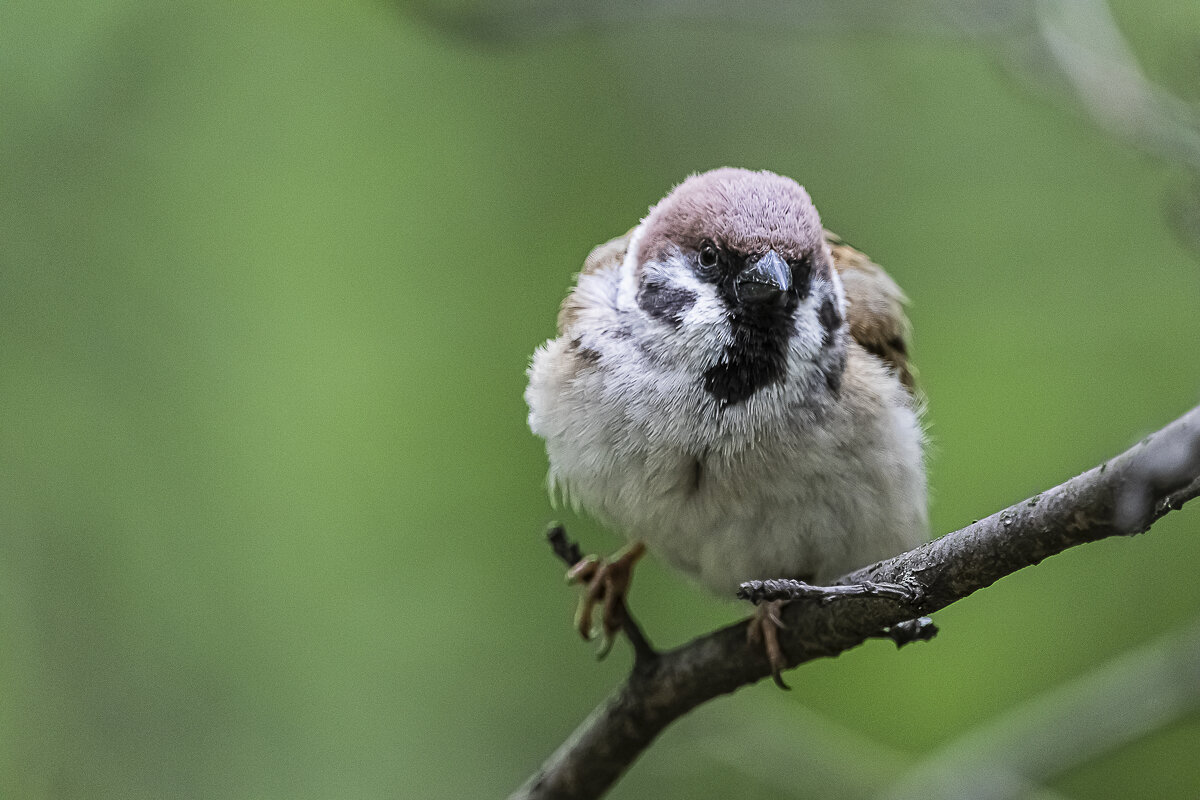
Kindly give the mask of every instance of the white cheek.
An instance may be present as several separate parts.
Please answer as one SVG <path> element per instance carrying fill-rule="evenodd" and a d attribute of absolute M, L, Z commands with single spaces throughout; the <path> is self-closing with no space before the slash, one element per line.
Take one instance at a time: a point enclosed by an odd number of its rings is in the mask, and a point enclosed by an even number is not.
<path fill-rule="evenodd" d="M 660 261 L 646 263 L 640 266 L 643 279 L 650 279 L 691 293 L 696 298 L 683 313 L 676 327 L 658 319 L 653 319 L 637 305 L 636 290 L 632 290 L 632 311 L 640 316 L 645 323 L 640 343 L 642 350 L 664 363 L 694 374 L 708 368 L 718 361 L 732 337 L 726 306 L 717 293 L 716 287 L 697 278 L 691 266 L 680 251 L 676 250 Z"/>
<path fill-rule="evenodd" d="M 694 291 L 700 286 L 682 253 L 676 247 L 663 260 L 659 261 L 648 262 L 641 267 L 643 279 L 657 280 L 662 283 Z"/>
<path fill-rule="evenodd" d="M 799 311 L 794 324 L 791 346 L 792 351 L 801 355 L 807 360 L 813 360 L 822 348 L 823 330 L 814 313 L 803 311 Z"/>
<path fill-rule="evenodd" d="M 820 320 L 819 311 L 826 299 L 833 297 L 844 318 L 845 302 L 840 283 L 836 278 L 832 281 L 818 279 L 813 281 L 810 291 L 804 300 L 799 304 L 794 315 L 791 351 L 809 359 L 815 359 L 825 344 L 827 333 Z"/>
<path fill-rule="evenodd" d="M 732 343 L 732 328 L 727 307 L 712 284 L 704 283 L 696 280 L 693 275 L 692 284 L 688 286 L 696 295 L 697 299 L 681 320 L 680 331 L 691 340 L 702 342 L 707 350 L 722 352 L 726 346 Z"/>
<path fill-rule="evenodd" d="M 679 250 L 675 250 L 664 262 L 644 265 L 643 269 L 647 275 L 652 275 L 673 286 L 690 292 L 697 298 L 681 317 L 679 326 L 666 336 L 707 367 L 714 363 L 727 345 L 732 343 L 732 332 L 727 304 L 720 296 L 715 285 L 698 279 L 691 265 Z"/>

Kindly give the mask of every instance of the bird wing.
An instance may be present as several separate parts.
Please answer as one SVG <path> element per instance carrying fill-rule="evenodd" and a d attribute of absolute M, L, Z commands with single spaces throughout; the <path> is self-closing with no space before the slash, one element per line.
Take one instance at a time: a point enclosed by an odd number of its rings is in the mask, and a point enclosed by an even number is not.
<path fill-rule="evenodd" d="M 825 230 L 825 239 L 832 253 L 834 265 L 844 285 L 847 304 L 847 316 L 851 335 L 859 345 L 891 366 L 904 386 L 911 392 L 915 391 L 914 370 L 909 361 L 908 346 L 911 335 L 911 325 L 904 312 L 908 300 L 900 288 L 880 266 L 832 232 Z"/>

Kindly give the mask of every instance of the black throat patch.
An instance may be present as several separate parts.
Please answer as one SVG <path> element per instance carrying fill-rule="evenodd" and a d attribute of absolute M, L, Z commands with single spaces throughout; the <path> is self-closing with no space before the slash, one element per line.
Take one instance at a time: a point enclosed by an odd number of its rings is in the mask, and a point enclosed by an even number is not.
<path fill-rule="evenodd" d="M 723 407 L 743 402 L 761 388 L 780 382 L 786 377 L 790 321 L 796 304 L 793 299 L 783 307 L 752 310 L 736 309 L 731 316 L 733 342 L 728 345 L 721 361 L 704 373 L 704 389 L 720 402 Z"/>

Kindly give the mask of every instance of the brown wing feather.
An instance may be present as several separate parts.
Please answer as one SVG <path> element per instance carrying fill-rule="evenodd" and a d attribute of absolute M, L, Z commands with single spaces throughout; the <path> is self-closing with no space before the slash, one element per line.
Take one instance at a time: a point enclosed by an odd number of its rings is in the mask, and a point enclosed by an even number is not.
<path fill-rule="evenodd" d="M 914 371 L 909 361 L 908 348 L 912 328 L 903 310 L 908 299 L 899 287 L 881 267 L 833 233 L 825 230 L 825 237 L 831 251 L 834 263 L 845 288 L 848 310 L 848 323 L 852 337 L 866 350 L 891 365 L 904 386 L 911 392 L 915 391 Z"/>

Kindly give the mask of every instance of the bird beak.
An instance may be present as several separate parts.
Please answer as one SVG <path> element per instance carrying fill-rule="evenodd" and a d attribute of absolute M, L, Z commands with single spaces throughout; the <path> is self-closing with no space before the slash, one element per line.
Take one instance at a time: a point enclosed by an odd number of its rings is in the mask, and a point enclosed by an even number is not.
<path fill-rule="evenodd" d="M 773 249 L 750 262 L 735 278 L 735 294 L 740 303 L 760 303 L 777 302 L 783 298 L 792 286 L 791 272 L 786 262 Z"/>

